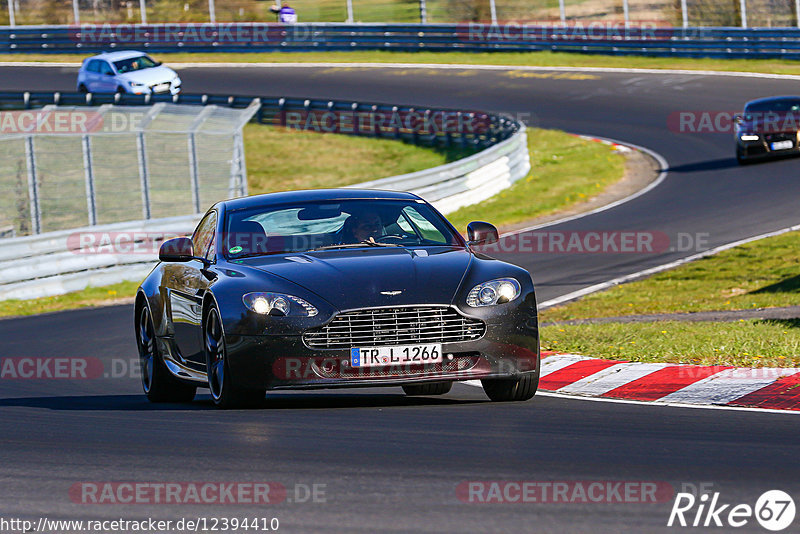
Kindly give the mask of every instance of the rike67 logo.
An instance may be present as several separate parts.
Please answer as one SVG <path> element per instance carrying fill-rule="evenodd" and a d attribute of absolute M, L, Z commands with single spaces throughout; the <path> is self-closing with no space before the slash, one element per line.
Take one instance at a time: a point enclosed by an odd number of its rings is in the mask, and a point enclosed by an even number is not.
<path fill-rule="evenodd" d="M 667 526 L 696 527 L 726 527 L 739 528 L 750 524 L 753 519 L 764 528 L 771 531 L 781 531 L 787 528 L 793 523 L 796 511 L 794 501 L 790 495 L 780 490 L 769 490 L 762 494 L 756 501 L 754 506 L 744 503 L 736 504 L 722 503 L 719 491 L 712 494 L 704 493 L 697 497 L 691 493 L 678 493 L 675 498 Z"/>

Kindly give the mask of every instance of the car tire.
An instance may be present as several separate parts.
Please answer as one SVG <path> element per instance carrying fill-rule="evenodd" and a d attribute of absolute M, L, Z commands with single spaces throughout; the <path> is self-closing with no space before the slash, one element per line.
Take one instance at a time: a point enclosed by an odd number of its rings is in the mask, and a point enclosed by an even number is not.
<path fill-rule="evenodd" d="M 120 86 L 121 87 L 117 87 L 116 92 L 118 94 L 126 94 L 127 90 L 126 92 L 125 88 Z"/>
<path fill-rule="evenodd" d="M 539 376 L 538 372 L 525 374 L 520 379 L 492 379 L 482 380 L 482 385 L 485 392 L 490 399 L 495 402 L 524 401 L 531 399 L 535 394 L 538 388 Z"/>
<path fill-rule="evenodd" d="M 744 157 L 743 153 L 739 150 L 737 148 L 736 154 L 736 158 L 738 165 L 747 165 L 750 161 Z"/>
<path fill-rule="evenodd" d="M 143 389 L 149 401 L 155 403 L 188 403 L 194 399 L 196 392 L 196 387 L 182 382 L 174 377 L 166 367 L 157 345 L 154 326 L 148 306 L 143 304 L 137 318 L 137 344 L 139 352 Z"/>
<path fill-rule="evenodd" d="M 88 88 L 83 84 L 80 84 L 78 88 L 78 91 L 83 94 L 88 94 L 89 92 Z"/>
<path fill-rule="evenodd" d="M 448 393 L 451 390 L 452 382 L 433 382 L 429 383 L 412 385 L 405 385 L 401 387 L 407 396 L 418 396 L 441 395 Z"/>
<path fill-rule="evenodd" d="M 266 391 L 262 389 L 249 389 L 243 388 L 234 383 L 230 371 L 224 332 L 218 309 L 212 305 L 207 311 L 203 325 L 204 348 L 209 389 L 214 403 L 218 408 L 227 409 L 245 407 L 257 407 L 264 402 Z"/>

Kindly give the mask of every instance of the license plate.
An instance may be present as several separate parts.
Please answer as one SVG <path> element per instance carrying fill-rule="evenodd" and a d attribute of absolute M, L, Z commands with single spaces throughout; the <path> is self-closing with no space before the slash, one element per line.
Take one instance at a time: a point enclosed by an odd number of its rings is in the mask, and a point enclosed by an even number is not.
<path fill-rule="evenodd" d="M 774 150 L 780 150 L 789 149 L 793 148 L 793 142 L 790 140 L 787 140 L 783 141 L 775 142 L 771 143 L 771 149 Z"/>
<path fill-rule="evenodd" d="M 164 92 L 169 90 L 169 86 L 168 82 L 163 84 L 159 84 L 154 86 L 153 89 L 154 92 Z"/>
<path fill-rule="evenodd" d="M 443 359 L 441 344 L 421 344 L 417 345 L 407 345 L 351 348 L 351 366 L 355 368 L 395 365 L 428 364 L 433 363 L 441 363 Z"/>

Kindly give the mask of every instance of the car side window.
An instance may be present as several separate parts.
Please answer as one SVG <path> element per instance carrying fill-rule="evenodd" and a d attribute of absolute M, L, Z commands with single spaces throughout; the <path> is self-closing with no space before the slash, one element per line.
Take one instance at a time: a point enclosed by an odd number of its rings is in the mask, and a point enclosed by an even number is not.
<path fill-rule="evenodd" d="M 195 231 L 192 238 L 195 255 L 208 258 L 209 250 L 213 257 L 213 251 L 211 246 L 214 240 L 216 229 L 216 220 L 217 222 L 216 212 L 211 212 L 200 222 Z"/>
<path fill-rule="evenodd" d="M 88 62 L 86 69 L 88 72 L 92 72 L 95 73 L 99 72 L 99 61 L 97 60 L 92 60 Z"/>
<path fill-rule="evenodd" d="M 400 218 L 398 220 L 398 225 L 405 230 L 410 231 L 405 228 L 417 228 L 423 239 L 446 244 L 447 240 L 441 232 L 429 221 L 410 205 L 402 209 Z"/>
<path fill-rule="evenodd" d="M 100 73 L 103 74 L 107 75 L 108 74 L 113 75 L 114 73 L 113 69 L 111 67 L 107 62 L 101 61 L 100 64 Z"/>

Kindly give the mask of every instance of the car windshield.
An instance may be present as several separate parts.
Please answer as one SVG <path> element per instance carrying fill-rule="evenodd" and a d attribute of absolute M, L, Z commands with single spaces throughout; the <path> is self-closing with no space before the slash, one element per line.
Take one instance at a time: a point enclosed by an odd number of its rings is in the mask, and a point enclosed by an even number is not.
<path fill-rule="evenodd" d="M 347 200 L 306 202 L 237 210 L 228 213 L 225 228 L 224 244 L 227 255 L 232 258 L 256 255 L 368 247 L 397 247 L 442 245 L 463 246 L 463 241 L 426 202 L 411 200 L 381 200 L 353 199 Z"/>
<path fill-rule="evenodd" d="M 760 102 L 747 105 L 745 111 L 746 114 L 771 112 L 776 113 L 796 113 L 800 112 L 800 100 L 794 99 L 781 99 L 779 100 L 772 100 L 764 102 Z"/>
<path fill-rule="evenodd" d="M 145 55 L 125 59 L 113 62 L 119 74 L 155 67 L 159 64 L 147 55 Z"/>

